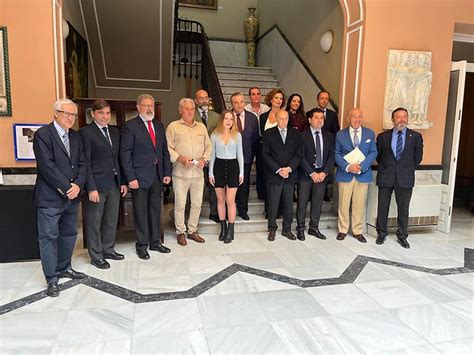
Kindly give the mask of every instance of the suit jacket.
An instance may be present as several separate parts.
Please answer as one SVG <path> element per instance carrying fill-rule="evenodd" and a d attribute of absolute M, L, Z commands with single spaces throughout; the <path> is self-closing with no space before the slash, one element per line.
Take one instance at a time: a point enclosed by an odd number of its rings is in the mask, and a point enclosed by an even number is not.
<path fill-rule="evenodd" d="M 423 154 L 423 139 L 421 134 L 417 132 L 407 128 L 406 132 L 404 148 L 400 160 L 397 161 L 393 152 L 391 144 L 393 132 L 394 129 L 380 133 L 377 137 L 377 160 L 379 167 L 376 181 L 378 186 L 394 186 L 396 182 L 400 187 L 409 188 L 413 187 L 415 182 L 415 171 L 421 163 Z"/>
<path fill-rule="evenodd" d="M 216 127 L 220 116 L 219 114 L 211 110 L 207 110 L 207 121 L 206 126 L 208 133 L 209 137 L 210 136 Z M 199 122 L 203 123 L 197 107 L 196 106 L 194 117 L 195 122 Z"/>
<path fill-rule="evenodd" d="M 267 182 L 275 184 L 286 183 L 295 184 L 298 175 L 297 171 L 302 155 L 300 132 L 293 128 L 288 127 L 285 143 L 283 143 L 278 126 L 266 130 L 263 135 L 263 139 L 262 158 L 265 164 L 266 170 L 265 174 Z M 287 179 L 282 178 L 276 171 L 282 167 L 289 167 L 293 170 L 292 171 Z"/>
<path fill-rule="evenodd" d="M 71 187 L 71 183 L 76 183 L 82 190 L 86 180 L 86 167 L 84 163 L 84 156 L 82 143 L 79 134 L 71 128 L 68 132 L 70 145 L 70 156 L 69 156 L 62 140 L 59 136 L 53 123 L 36 130 L 33 141 L 33 148 L 37 164 L 37 178 L 34 193 L 34 201 L 36 206 L 41 207 L 49 207 L 60 208 L 64 207 L 68 200 L 67 192 Z M 77 204 L 80 200 L 79 196 L 72 201 Z"/>
<path fill-rule="evenodd" d="M 139 115 L 137 117 L 127 122 L 122 129 L 121 135 L 120 154 L 120 160 L 124 176 L 127 183 L 137 179 L 141 188 L 149 188 L 152 184 L 157 173 L 160 181 L 166 176 L 171 176 L 171 163 L 165 134 L 163 124 L 155 119 L 152 120 L 156 139 L 156 148 L 154 146 L 147 128 Z"/>
<path fill-rule="evenodd" d="M 323 172 L 329 175 L 332 171 L 334 167 L 334 135 L 328 131 L 322 130 L 323 150 L 322 162 L 323 164 L 321 168 L 315 168 L 316 154 L 316 147 L 314 141 L 313 135 L 310 129 L 302 130 L 300 137 L 301 137 L 302 155 L 299 167 L 299 180 L 302 181 L 311 180 L 310 175 L 314 172 L 318 173 Z"/>
<path fill-rule="evenodd" d="M 126 184 L 121 179 L 121 174 L 119 160 L 120 138 L 120 133 L 117 127 L 112 126 L 108 126 L 109 135 L 112 142 L 112 146 L 96 123 L 92 123 L 82 128 L 79 132 L 81 136 L 84 149 L 85 162 L 87 169 L 87 177 L 85 189 L 88 192 L 96 190 L 101 193 L 107 192 L 112 188 L 115 177 L 120 184 Z"/>
<path fill-rule="evenodd" d="M 336 112 L 328 108 L 326 108 L 325 122 L 323 126 L 323 129 L 328 131 L 335 135 L 340 131 L 340 128 L 338 116 Z M 311 111 L 311 110 L 307 112 L 307 113 Z"/>
<path fill-rule="evenodd" d="M 343 157 L 355 148 L 352 142 L 349 131 L 349 126 L 336 134 L 335 156 L 335 160 L 337 167 L 335 178 L 337 182 L 350 182 L 354 176 L 360 182 L 368 183 L 372 181 L 372 172 L 371 165 L 377 156 L 377 151 L 374 132 L 370 129 L 362 126 L 362 132 L 360 140 L 359 148 L 365 156 L 365 160 L 360 163 L 361 167 L 361 174 L 355 174 L 345 171 L 349 164 L 348 164 Z"/>
<path fill-rule="evenodd" d="M 251 164 L 256 153 L 258 148 L 258 143 L 260 139 L 258 124 L 257 116 L 249 111 L 244 110 L 245 114 L 245 118 L 244 129 L 242 133 L 242 140 L 244 160 L 244 164 Z"/>

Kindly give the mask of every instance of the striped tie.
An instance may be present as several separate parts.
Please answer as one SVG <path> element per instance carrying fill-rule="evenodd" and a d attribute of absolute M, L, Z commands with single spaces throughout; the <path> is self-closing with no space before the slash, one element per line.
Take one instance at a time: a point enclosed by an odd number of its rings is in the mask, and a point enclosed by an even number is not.
<path fill-rule="evenodd" d="M 355 147 L 358 147 L 360 143 L 360 141 L 358 135 L 358 130 L 356 130 L 358 129 L 354 130 L 354 136 L 353 141 L 355 142 L 353 142 Z"/>
<path fill-rule="evenodd" d="M 70 155 L 70 143 L 69 139 L 68 132 L 65 132 L 63 136 L 62 135 L 63 142 L 65 146 L 66 150 L 68 154 L 69 157 Z"/>
<path fill-rule="evenodd" d="M 397 135 L 398 133 L 396 148 L 396 160 L 399 160 L 401 156 L 403 150 L 403 146 L 402 131 L 398 131 Z"/>

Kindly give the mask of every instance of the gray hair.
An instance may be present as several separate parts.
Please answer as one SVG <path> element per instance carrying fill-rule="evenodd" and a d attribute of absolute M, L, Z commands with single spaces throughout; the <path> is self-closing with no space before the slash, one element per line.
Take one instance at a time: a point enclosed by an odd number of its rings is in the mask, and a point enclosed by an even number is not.
<path fill-rule="evenodd" d="M 193 99 L 184 97 L 185 98 L 180 99 L 178 106 L 179 110 L 180 109 L 183 107 L 185 103 L 191 103 L 194 109 L 195 107 L 195 103 Z"/>
<path fill-rule="evenodd" d="M 60 111 L 62 107 L 62 105 L 66 105 L 70 104 L 74 105 L 77 113 L 77 105 L 72 100 L 63 98 L 64 99 L 59 99 L 54 103 L 53 108 L 54 111 Z"/>
<path fill-rule="evenodd" d="M 148 99 L 148 100 L 152 100 L 154 103 L 155 101 L 154 97 L 148 94 L 140 94 L 137 98 L 136 102 L 139 106 L 141 103 L 141 102 Z"/>

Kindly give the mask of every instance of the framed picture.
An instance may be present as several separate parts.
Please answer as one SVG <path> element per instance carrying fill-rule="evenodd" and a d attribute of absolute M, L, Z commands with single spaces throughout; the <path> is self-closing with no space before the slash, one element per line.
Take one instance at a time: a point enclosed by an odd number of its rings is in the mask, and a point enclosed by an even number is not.
<path fill-rule="evenodd" d="M 217 0 L 178 0 L 179 5 L 181 6 L 199 8 L 217 10 L 218 8 Z"/>
<path fill-rule="evenodd" d="M 7 27 L 0 27 L 0 116 L 12 116 L 12 111 L 11 102 L 9 70 L 8 55 Z"/>
<path fill-rule="evenodd" d="M 15 160 L 19 161 L 26 160 L 35 160 L 33 149 L 33 138 L 36 131 L 43 126 L 47 124 L 13 124 L 14 144 Z"/>
<path fill-rule="evenodd" d="M 72 24 L 68 22 L 69 28 L 69 34 L 66 40 L 66 61 L 65 65 L 66 87 L 66 94 L 68 98 L 83 98 L 88 97 L 88 53 L 87 42 L 72 25 Z"/>

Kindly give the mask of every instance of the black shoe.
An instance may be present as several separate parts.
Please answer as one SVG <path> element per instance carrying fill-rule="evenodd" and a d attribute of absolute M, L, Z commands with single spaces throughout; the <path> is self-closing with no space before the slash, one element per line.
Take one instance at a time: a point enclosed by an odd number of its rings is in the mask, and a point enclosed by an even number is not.
<path fill-rule="evenodd" d="M 226 220 L 222 220 L 220 221 L 221 229 L 218 239 L 219 241 L 223 241 L 227 232 L 227 224 Z"/>
<path fill-rule="evenodd" d="M 324 240 L 327 239 L 325 235 L 324 235 L 317 229 L 310 228 L 309 230 L 308 228 L 308 234 L 315 236 L 316 238 Z"/>
<path fill-rule="evenodd" d="M 224 243 L 226 244 L 231 243 L 234 238 L 234 227 L 235 223 L 229 223 L 228 226 L 224 239 Z"/>
<path fill-rule="evenodd" d="M 410 245 L 406 239 L 401 239 L 397 238 L 397 242 L 404 248 L 409 249 L 410 247 Z"/>
<path fill-rule="evenodd" d="M 291 240 L 295 240 L 298 238 L 290 231 L 282 231 L 282 236 L 283 236 Z"/>
<path fill-rule="evenodd" d="M 122 260 L 126 257 L 122 254 L 118 253 L 114 251 L 113 254 L 104 254 L 104 259 L 118 260 Z"/>
<path fill-rule="evenodd" d="M 170 253 L 171 251 L 170 249 L 161 244 L 156 244 L 158 245 L 150 246 L 150 250 L 157 251 L 161 253 Z"/>
<path fill-rule="evenodd" d="M 85 278 L 86 275 L 84 273 L 75 271 L 76 270 L 70 269 L 69 270 L 62 272 L 59 276 L 59 278 L 64 278 L 77 279 L 81 279 Z"/>
<path fill-rule="evenodd" d="M 145 260 L 151 259 L 150 258 L 150 256 L 146 249 L 141 249 L 136 251 L 139 258 Z"/>
<path fill-rule="evenodd" d="M 217 223 L 220 223 L 220 220 L 218 215 L 216 215 L 210 214 L 209 217 L 209 219 Z"/>
<path fill-rule="evenodd" d="M 60 290 L 56 280 L 55 282 L 48 283 L 47 291 L 46 292 L 48 297 L 58 297 L 60 293 Z"/>
<path fill-rule="evenodd" d="M 384 244 L 386 237 L 384 236 L 379 236 L 375 239 L 377 240 L 375 241 L 377 245 L 380 245 Z"/>
<path fill-rule="evenodd" d="M 105 260 L 104 259 L 100 259 L 98 260 L 91 260 L 91 264 L 100 269 L 108 269 L 110 268 L 110 264 Z"/>
<path fill-rule="evenodd" d="M 305 236 L 304 231 L 297 231 L 297 239 L 301 241 L 304 241 L 305 240 Z"/>
<path fill-rule="evenodd" d="M 245 212 L 243 213 L 239 213 L 238 215 L 244 220 L 248 220 L 250 219 L 247 213 Z"/>

